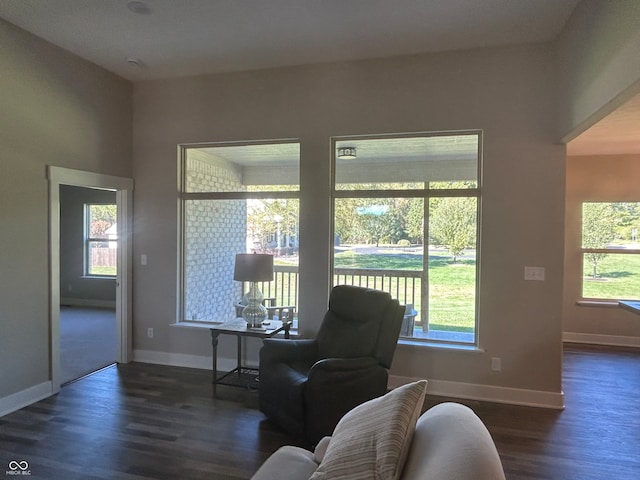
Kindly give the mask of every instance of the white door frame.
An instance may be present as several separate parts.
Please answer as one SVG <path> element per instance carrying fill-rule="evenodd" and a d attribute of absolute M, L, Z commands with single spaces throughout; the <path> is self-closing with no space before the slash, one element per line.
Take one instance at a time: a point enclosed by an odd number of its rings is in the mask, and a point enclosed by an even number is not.
<path fill-rule="evenodd" d="M 53 394 L 60 391 L 60 214 L 60 185 L 67 185 L 116 191 L 118 242 L 116 288 L 116 323 L 117 327 L 116 344 L 116 359 L 118 363 L 128 363 L 131 357 L 132 347 L 132 327 L 131 323 L 132 311 L 132 205 L 133 179 L 53 166 L 48 166 L 49 194 L 49 219 L 50 301 L 50 374 Z"/>

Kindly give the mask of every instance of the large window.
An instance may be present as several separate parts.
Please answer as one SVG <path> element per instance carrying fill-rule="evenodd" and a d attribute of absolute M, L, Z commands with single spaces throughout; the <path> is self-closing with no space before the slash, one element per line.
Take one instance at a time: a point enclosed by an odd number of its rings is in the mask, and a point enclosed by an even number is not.
<path fill-rule="evenodd" d="M 478 252 L 481 134 L 474 132 L 425 134 L 335 139 L 334 224 L 333 271 L 335 284 L 353 284 L 388 291 L 406 307 L 401 336 L 418 340 L 475 345 L 477 329 Z"/>
<path fill-rule="evenodd" d="M 85 219 L 84 223 L 85 227 L 85 269 L 85 275 L 90 276 L 115 276 L 117 272 L 117 206 L 114 204 L 85 204 Z"/>
<path fill-rule="evenodd" d="M 640 242 L 638 238 L 638 232 L 640 228 L 640 202 L 585 202 L 582 206 L 582 243 L 581 247 L 583 268 L 582 279 L 582 299 L 609 300 L 628 300 L 640 298 Z"/>
<path fill-rule="evenodd" d="M 260 289 L 271 306 L 298 306 L 299 143 L 279 142 L 193 146 L 183 148 L 181 163 L 181 277 L 180 320 L 217 322 L 233 319 L 236 315 L 235 305 L 240 301 L 247 286 L 233 280 L 235 255 L 239 253 L 269 253 L 274 255 L 274 281 L 260 284 Z"/>

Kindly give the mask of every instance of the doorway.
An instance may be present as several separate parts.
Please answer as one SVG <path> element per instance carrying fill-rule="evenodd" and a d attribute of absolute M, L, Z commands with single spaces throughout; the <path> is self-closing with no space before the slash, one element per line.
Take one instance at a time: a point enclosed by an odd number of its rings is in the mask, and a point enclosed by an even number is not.
<path fill-rule="evenodd" d="M 52 387 L 52 394 L 58 392 L 62 383 L 69 381 L 75 375 L 82 375 L 89 372 L 64 373 L 61 360 L 61 343 L 64 339 L 61 321 L 61 304 L 68 304 L 70 297 L 75 304 L 72 308 L 95 309 L 101 307 L 112 310 L 113 326 L 113 354 L 110 358 L 119 363 L 127 363 L 131 355 L 131 252 L 130 244 L 131 228 L 131 196 L 133 188 L 132 179 L 50 166 L 48 170 L 49 184 L 49 204 L 50 226 L 49 248 L 50 268 L 50 371 Z M 85 290 L 81 296 L 87 296 L 86 286 L 78 286 L 70 281 L 63 273 L 67 267 L 62 263 L 67 261 L 61 251 L 63 243 L 61 202 L 69 191 L 80 192 L 93 192 L 93 195 L 109 195 L 116 206 L 116 225 L 117 237 L 109 240 L 117 243 L 115 275 L 94 275 L 93 280 L 108 276 L 114 291 L 98 294 L 95 290 L 96 282 L 89 288 L 89 297 L 105 297 L 91 299 L 86 305 L 82 305 L 83 301 L 74 289 Z M 87 258 L 83 252 L 82 269 L 82 276 L 91 277 L 91 269 L 86 269 Z M 76 366 L 86 361 L 79 357 L 77 362 L 70 362 Z M 101 334 L 96 331 L 87 331 L 88 336 Z M 86 311 L 80 316 L 86 319 L 91 312 Z M 106 271 L 96 270 L 98 274 Z"/>
<path fill-rule="evenodd" d="M 60 185 L 60 347 L 61 385 L 68 383 L 116 362 L 116 288 L 117 266 L 117 208 L 115 191 L 66 185 Z"/>

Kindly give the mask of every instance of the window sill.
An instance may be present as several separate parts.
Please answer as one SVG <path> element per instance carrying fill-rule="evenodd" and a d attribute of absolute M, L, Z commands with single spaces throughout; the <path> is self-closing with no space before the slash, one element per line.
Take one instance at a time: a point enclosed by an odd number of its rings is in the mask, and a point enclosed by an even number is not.
<path fill-rule="evenodd" d="M 218 325 L 222 324 L 224 322 L 216 322 L 200 321 L 196 322 L 192 321 L 186 321 L 182 322 L 178 322 L 170 324 L 171 327 L 189 328 L 204 329 L 209 329 Z"/>
<path fill-rule="evenodd" d="M 483 353 L 485 350 L 475 345 L 468 345 L 434 342 L 420 340 L 416 340 L 404 337 L 401 337 L 398 341 L 398 346 L 413 348 L 415 347 L 451 351 L 472 352 Z"/>
<path fill-rule="evenodd" d="M 619 308 L 619 304 L 617 300 L 577 300 L 576 303 L 578 306 L 593 307 L 615 308 Z"/>
<path fill-rule="evenodd" d="M 109 280 L 116 280 L 116 276 L 114 275 L 84 275 L 80 278 L 85 279 L 90 279 Z"/>

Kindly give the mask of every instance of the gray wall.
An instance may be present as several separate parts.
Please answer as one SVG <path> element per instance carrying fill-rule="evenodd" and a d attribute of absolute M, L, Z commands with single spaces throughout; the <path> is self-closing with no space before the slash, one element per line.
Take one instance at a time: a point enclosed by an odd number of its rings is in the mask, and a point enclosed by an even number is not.
<path fill-rule="evenodd" d="M 482 129 L 484 133 L 483 229 L 481 239 L 480 350 L 474 352 L 399 345 L 391 372 L 399 377 L 424 377 L 441 386 L 470 384 L 493 387 L 498 394 L 508 389 L 525 389 L 558 395 L 561 390 L 562 284 L 564 229 L 565 148 L 555 142 L 556 93 L 555 52 L 550 44 L 515 48 L 499 48 L 448 53 L 135 83 L 134 90 L 134 172 L 136 187 L 134 255 L 149 254 L 149 265 L 138 270 L 134 279 L 135 350 L 139 353 L 170 352 L 174 355 L 210 356 L 208 333 L 170 327 L 176 314 L 176 224 L 177 144 L 213 141 L 300 138 L 300 323 L 303 335 L 312 336 L 318 328 L 327 305 L 329 252 L 331 247 L 330 136 L 443 130 Z M 524 282 L 524 265 L 546 267 L 546 282 Z M 502 357 L 503 372 L 497 374 L 489 369 L 492 357 Z M 145 331 L 153 326 L 154 339 L 146 338 Z M 223 337 L 220 342 L 230 346 L 233 340 Z M 222 353 L 233 357 L 233 347 Z"/>
<path fill-rule="evenodd" d="M 131 144 L 132 132 L 131 87 L 130 83 L 0 20 L 0 173 L 0 273 L 0 398 L 46 383 L 50 379 L 49 348 L 48 182 L 46 176 L 46 165 L 52 165 L 127 177 L 131 177 Z"/>
<path fill-rule="evenodd" d="M 85 188 L 62 185 L 60 189 L 60 289 L 61 305 L 76 305 L 115 306 L 116 294 L 116 278 L 92 278 L 84 276 L 84 203 L 116 204 L 116 193 L 112 191 Z"/>

